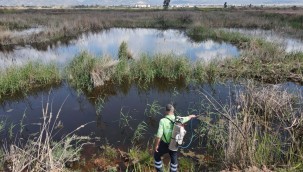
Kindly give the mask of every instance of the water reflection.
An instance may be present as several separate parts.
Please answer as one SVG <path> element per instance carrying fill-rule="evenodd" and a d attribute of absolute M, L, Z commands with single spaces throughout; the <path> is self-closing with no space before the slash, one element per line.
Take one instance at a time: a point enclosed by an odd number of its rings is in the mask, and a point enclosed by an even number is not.
<path fill-rule="evenodd" d="M 145 138 L 144 144 L 151 139 L 156 131 L 159 119 L 162 117 L 158 116 L 151 118 L 143 114 L 149 102 L 158 101 L 161 106 L 173 101 L 179 114 L 187 115 L 189 109 L 196 107 L 201 105 L 202 98 L 197 91 L 204 91 L 215 97 L 219 101 L 223 103 L 228 101 L 229 90 L 232 84 L 225 84 L 194 86 L 185 87 L 176 83 L 175 87 L 171 86 L 170 89 L 164 90 L 158 89 L 156 85 L 147 90 L 142 90 L 134 85 L 128 85 L 123 92 L 119 87 L 108 85 L 108 88 L 104 87 L 100 88 L 89 94 L 81 94 L 80 97 L 75 90 L 65 85 L 58 88 L 54 88 L 51 93 L 50 100 L 52 103 L 52 110 L 55 115 L 62 104 L 64 99 L 68 96 L 67 100 L 62 109 L 59 119 L 63 124 L 62 131 L 55 136 L 57 140 L 63 135 L 72 131 L 81 125 L 88 122 L 97 121 L 78 132 L 79 135 L 91 135 L 103 138 L 107 138 L 110 143 L 117 146 L 127 147 L 129 145 L 135 129 L 140 122 L 145 121 L 149 126 L 148 131 L 144 133 Z M 26 114 L 25 124 L 37 123 L 41 118 L 42 101 L 44 105 L 49 97 L 47 91 L 42 91 L 23 100 L 15 100 L 3 103 L 0 109 L 0 116 L 7 116 L 9 121 L 16 123 L 21 121 L 25 108 Z M 96 114 L 96 100 L 99 96 L 104 97 L 105 101 L 101 114 Z M 120 116 L 121 111 L 125 114 L 130 115 L 129 126 L 119 126 Z M 26 125 L 26 130 L 30 133 L 39 129 L 36 126 Z"/>
<path fill-rule="evenodd" d="M 135 85 L 131 84 L 124 84 L 119 86 L 109 83 L 105 86 L 96 89 L 90 93 L 78 94 L 75 90 L 64 84 L 59 87 L 53 87 L 49 100 L 52 104 L 53 115 L 57 113 L 66 97 L 68 96 L 67 100 L 62 109 L 59 119 L 63 124 L 62 131 L 55 136 L 58 140 L 61 136 L 74 130 L 83 124 L 93 121 L 96 122 L 80 130 L 78 134 L 87 136 L 90 135 L 108 139 L 111 144 L 118 146 L 126 147 L 130 144 L 134 131 L 140 122 L 145 121 L 148 125 L 148 131 L 144 132 L 145 140 L 142 142 L 145 146 L 148 140 L 152 138 L 157 129 L 159 119 L 163 116 L 148 117 L 144 114 L 146 109 L 148 108 L 147 104 L 150 104 L 156 101 L 163 107 L 169 102 L 173 102 L 179 114 L 185 115 L 189 113 L 193 113 L 202 114 L 209 105 L 202 92 L 208 96 L 213 98 L 222 105 L 225 105 L 236 99 L 235 97 L 236 91 L 243 88 L 242 84 L 237 84 L 230 82 L 226 82 L 228 83 L 211 85 L 207 84 L 185 86 L 179 83 L 167 83 L 167 86 L 158 86 L 162 84 L 155 84 L 146 89 L 142 89 Z M 15 99 L 3 102 L 0 108 L 0 117 L 7 117 L 7 120 L 14 123 L 20 123 L 26 108 L 26 116 L 24 124 L 30 124 L 25 127 L 29 134 L 39 129 L 40 127 L 29 125 L 41 121 L 41 113 L 42 103 L 45 105 L 47 101 L 49 90 L 47 89 L 30 95 L 25 98 Z M 119 126 L 121 111 L 131 117 L 129 121 L 129 126 Z M 286 83 L 279 85 L 290 91 L 298 89 L 302 91 L 303 87 L 292 83 Z M 104 99 L 103 107 L 100 114 L 96 114 L 97 105 L 96 101 L 100 97 Z M 18 131 L 18 125 L 14 128 Z"/>
<path fill-rule="evenodd" d="M 288 36 L 280 34 L 276 32 L 271 30 L 253 29 L 244 29 L 236 28 L 233 28 L 229 29 L 224 29 L 226 30 L 234 32 L 238 32 L 246 35 L 255 36 L 261 38 L 263 38 L 268 41 L 280 44 L 285 48 L 286 52 L 294 52 L 303 51 L 303 40 L 292 38 Z"/>
<path fill-rule="evenodd" d="M 110 56 L 117 59 L 118 53 L 118 49 L 122 41 L 128 42 L 129 51 L 133 54 L 134 58 L 138 58 L 143 52 L 151 55 L 159 53 L 172 53 L 176 55 L 185 55 L 193 60 L 200 59 L 208 60 L 216 57 L 221 58 L 239 55 L 239 50 L 233 45 L 222 42 L 219 43 L 212 40 L 207 40 L 200 42 L 195 42 L 190 40 L 183 31 L 170 29 L 171 30 L 143 29 L 133 29 L 113 28 L 97 33 L 88 33 L 80 35 L 77 39 L 59 42 L 51 45 L 33 46 L 21 46 L 15 47 L 13 51 L 9 52 L 0 52 L 0 66 L 5 67 L 9 65 L 20 65 L 25 63 L 30 60 L 38 60 L 47 63 L 53 61 L 61 65 L 65 65 L 69 61 L 76 55 L 83 51 L 87 51 L 97 56 Z"/>

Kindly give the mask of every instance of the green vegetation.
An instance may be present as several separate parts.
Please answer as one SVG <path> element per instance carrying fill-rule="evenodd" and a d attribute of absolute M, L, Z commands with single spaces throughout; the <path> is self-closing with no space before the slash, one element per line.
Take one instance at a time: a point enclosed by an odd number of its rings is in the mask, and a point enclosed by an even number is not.
<path fill-rule="evenodd" d="M 193 77 L 192 75 L 193 71 L 201 70 L 200 66 L 196 68 L 191 66 L 193 63 L 189 61 L 189 59 L 185 57 L 180 57 L 173 55 L 163 55 L 159 54 L 154 56 L 150 57 L 143 55 L 141 59 L 128 61 L 129 60 L 123 59 L 116 63 L 113 61 L 108 61 L 108 63 L 114 63 L 116 64 L 111 68 L 112 72 L 108 75 L 106 79 L 121 85 L 126 82 L 137 82 L 141 84 L 147 84 L 151 83 L 156 79 L 165 79 L 168 81 L 184 80 L 188 82 L 192 81 Z M 97 66 L 100 62 L 91 56 L 86 53 L 80 55 L 76 57 L 69 65 L 67 69 L 71 85 L 79 89 L 91 90 L 93 87 L 93 81 L 96 82 L 92 77 L 90 70 L 93 66 Z M 97 80 L 104 80 L 103 76 L 97 74 Z M 95 68 L 101 71 L 103 69 Z M 202 76 L 197 73 L 196 74 L 198 76 Z"/>
<path fill-rule="evenodd" d="M 129 148 L 128 154 L 131 161 L 131 163 L 129 164 L 129 168 L 131 172 L 131 169 L 135 171 L 151 171 L 154 169 L 153 164 L 153 158 L 150 154 L 148 150 L 149 145 L 145 147 L 147 148 L 146 149 L 142 149 L 136 146 L 133 146 L 130 150 Z"/>
<path fill-rule="evenodd" d="M 75 57 L 66 68 L 64 72 L 64 76 L 73 87 L 82 91 L 91 91 L 96 87 L 101 86 L 109 82 L 118 86 L 136 83 L 143 87 L 148 87 L 154 82 L 158 80 L 164 80 L 168 82 L 173 82 L 181 80 L 187 84 L 192 83 L 197 83 L 223 81 L 227 79 L 241 80 L 246 78 L 269 83 L 277 83 L 287 81 L 302 82 L 302 67 L 303 53 L 287 53 L 280 46 L 260 39 L 256 39 L 242 35 L 238 33 L 228 32 L 221 30 L 213 30 L 200 26 L 196 26 L 187 31 L 188 35 L 200 39 L 206 39 L 210 38 L 230 42 L 236 45 L 243 50 L 241 56 L 237 58 L 219 59 L 214 59 L 210 61 L 191 61 L 186 57 L 176 56 L 172 54 L 157 54 L 153 56 L 149 56 L 144 54 L 138 59 L 121 58 L 119 62 L 105 57 L 98 58 L 84 52 Z M 13 67 L 3 70 L 0 79 L 0 97 L 2 98 L 7 95 L 13 95 L 18 93 L 22 90 L 23 93 L 34 89 L 61 82 L 62 78 L 59 74 L 58 68 L 53 64 L 46 65 L 32 62 L 20 68 Z M 120 55 L 123 56 L 127 55 L 127 45 L 124 41 L 120 47 Z"/>
<path fill-rule="evenodd" d="M 195 167 L 195 163 L 192 159 L 184 157 L 180 157 L 179 162 L 179 171 L 182 172 L 193 172 L 197 169 Z"/>
<path fill-rule="evenodd" d="M 212 61 L 207 65 L 202 68 L 202 66 L 197 66 L 196 68 L 197 72 L 194 72 L 195 78 L 200 80 L 204 78 L 209 81 L 214 81 L 228 78 L 239 79 L 253 79 L 264 82 L 271 83 L 276 83 L 288 81 L 298 82 L 302 82 L 302 65 L 303 55 L 301 52 L 295 53 L 286 53 L 285 50 L 275 43 L 270 43 L 260 39 L 256 39 L 233 32 L 226 32 L 222 30 L 212 30 L 199 26 L 188 30 L 188 35 L 199 39 L 199 41 L 209 38 L 226 41 L 236 45 L 244 51 L 239 58 L 233 58 L 217 61 L 216 60 Z"/>
<path fill-rule="evenodd" d="M 70 84 L 75 87 L 79 89 L 92 90 L 93 86 L 93 83 L 90 74 L 93 68 L 94 64 L 96 60 L 90 55 L 86 52 L 84 52 L 74 58 L 67 67 L 66 69 L 66 73 Z"/>
<path fill-rule="evenodd" d="M 118 57 L 120 60 L 127 59 L 132 59 L 132 56 L 128 50 L 128 46 L 126 42 L 124 41 L 123 41 L 120 46 L 119 49 L 118 53 Z"/>
<path fill-rule="evenodd" d="M 61 79 L 58 68 L 53 64 L 44 64 L 33 62 L 31 62 L 21 67 L 9 67 L 9 68 L 5 70 L 0 72 L 1 73 L 0 80 L 0 98 L 1 100 L 4 96 L 8 96 L 13 95 L 17 93 L 22 93 L 24 94 L 35 89 L 35 88 L 39 88 L 44 87 L 48 85 L 53 85 L 57 83 L 61 82 Z"/>
<path fill-rule="evenodd" d="M 161 109 L 163 109 L 163 106 L 162 108 L 158 101 L 157 102 L 156 100 L 151 103 L 153 104 L 147 104 L 147 108 L 145 110 L 144 114 L 150 117 L 154 117 L 158 115 L 159 115 L 163 114 L 161 113 Z"/>
<path fill-rule="evenodd" d="M 121 108 L 120 112 L 119 127 L 131 127 L 130 123 L 131 119 L 132 121 L 133 119 L 131 115 L 129 115 L 129 111 L 126 113 L 123 112 L 123 108 Z"/>
<path fill-rule="evenodd" d="M 221 41 L 228 42 L 241 48 L 246 48 L 246 44 L 250 42 L 251 40 L 251 38 L 240 33 L 236 32 L 227 32 L 221 29 L 214 29 L 209 27 L 205 27 L 201 25 L 196 25 L 198 26 L 195 26 L 188 28 L 186 33 L 191 39 L 195 41 L 200 42 L 207 39 L 212 39 L 217 41 Z"/>
<path fill-rule="evenodd" d="M 123 58 L 117 62 L 109 59 L 105 60 L 103 58 L 97 59 L 86 53 L 83 53 L 72 61 L 69 66 L 72 75 L 69 79 L 73 86 L 80 89 L 92 90 L 93 86 L 92 82 L 96 82 L 106 80 L 114 83 L 118 85 L 124 85 L 127 83 L 136 83 L 140 86 L 144 87 L 148 87 L 157 80 L 164 80 L 168 82 L 174 82 L 182 80 L 187 84 L 192 83 L 197 83 L 223 81 L 229 79 L 239 80 L 244 79 L 253 79 L 268 83 L 277 83 L 287 81 L 302 82 L 303 77 L 302 73 L 303 53 L 286 53 L 284 49 L 274 43 L 270 43 L 263 40 L 244 36 L 238 33 L 228 32 L 221 30 L 212 30 L 201 27 L 196 27 L 187 32 L 192 36 L 198 37 L 199 33 L 203 39 L 210 38 L 230 42 L 242 48 L 241 56 L 237 58 L 217 59 L 206 61 L 199 60 L 194 62 L 185 57 L 169 54 L 157 54 L 153 56 L 149 56 L 144 54 L 138 59 L 131 59 Z M 112 64 L 106 71 L 101 67 L 102 62 L 104 64 Z M 99 70 L 95 73 L 94 79 L 89 69 Z M 122 46 L 127 48 L 127 45 Z"/>
<path fill-rule="evenodd" d="M 148 128 L 147 124 L 143 121 L 144 122 L 142 122 L 139 124 L 134 132 L 134 134 L 132 140 L 132 144 L 136 144 L 135 143 L 140 141 L 140 140 L 144 138 L 143 136 L 145 132 L 146 132 Z"/>
<path fill-rule="evenodd" d="M 99 59 L 95 58 L 91 55 L 86 52 L 82 52 L 82 53 L 75 57 L 69 64 L 66 68 L 65 70 L 65 74 L 71 86 L 77 88 L 78 91 L 82 91 L 86 90 L 91 91 L 94 87 L 104 85 L 105 81 L 109 80 L 112 75 L 113 71 L 113 66 L 115 66 L 116 62 L 108 58 L 103 58 Z"/>

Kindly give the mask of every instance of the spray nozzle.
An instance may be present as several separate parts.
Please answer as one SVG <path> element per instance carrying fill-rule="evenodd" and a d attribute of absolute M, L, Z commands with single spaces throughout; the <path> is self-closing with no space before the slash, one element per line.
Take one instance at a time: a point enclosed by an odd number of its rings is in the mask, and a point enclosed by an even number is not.
<path fill-rule="evenodd" d="M 177 116 L 175 120 L 176 123 L 180 123 L 183 124 L 183 118 L 178 116 Z"/>

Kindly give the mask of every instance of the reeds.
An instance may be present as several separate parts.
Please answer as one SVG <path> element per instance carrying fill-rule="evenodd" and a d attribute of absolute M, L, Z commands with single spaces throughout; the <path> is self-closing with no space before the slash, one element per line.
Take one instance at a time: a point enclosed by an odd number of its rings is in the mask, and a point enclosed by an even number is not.
<path fill-rule="evenodd" d="M 148 128 L 147 124 L 143 121 L 137 126 L 136 130 L 135 130 L 131 141 L 133 145 L 138 142 L 142 139 L 145 137 L 143 136 L 145 132 L 146 132 Z"/>
<path fill-rule="evenodd" d="M 118 56 L 118 58 L 122 60 L 123 59 L 132 59 L 132 56 L 128 49 L 128 46 L 126 42 L 124 40 L 119 47 Z"/>
<path fill-rule="evenodd" d="M 102 58 L 98 59 L 84 52 L 74 58 L 69 64 L 66 69 L 66 75 L 71 85 L 79 89 L 90 90 L 95 87 L 99 86 L 104 85 L 105 81 L 111 81 L 116 83 L 121 84 L 125 82 L 133 82 L 137 81 L 140 83 L 151 83 L 155 79 L 166 79 L 169 81 L 174 81 L 180 79 L 184 79 L 190 82 L 191 72 L 191 62 L 187 58 L 183 57 L 179 57 L 172 55 L 162 55 L 158 54 L 153 57 L 149 57 L 144 54 L 141 59 L 128 61 L 130 60 L 123 58 L 118 61 L 112 60 L 108 58 Z"/>
<path fill-rule="evenodd" d="M 144 113 L 145 115 L 150 117 L 154 117 L 158 115 L 161 115 L 161 109 L 163 109 L 163 106 L 162 108 L 158 101 L 154 100 L 156 101 L 153 101 L 150 105 L 148 102 L 147 107 L 148 108 L 146 108 Z"/>
<path fill-rule="evenodd" d="M 78 127 L 78 128 L 64 136 L 64 137 L 57 141 L 54 140 L 53 137 L 57 132 L 57 126 L 60 125 L 59 116 L 61 111 L 62 105 L 56 114 L 53 114 L 52 106 L 48 101 L 42 109 L 43 114 L 39 132 L 30 136 L 29 138 L 24 141 L 21 140 L 4 146 L 5 158 L 5 163 L 11 171 L 64 171 L 67 162 L 71 162 L 78 161 L 80 157 L 80 152 L 83 146 L 88 143 L 89 137 L 82 137 L 75 135 L 75 132 L 83 128 L 86 124 Z"/>
<path fill-rule="evenodd" d="M 61 77 L 58 69 L 55 64 L 43 64 L 35 62 L 31 62 L 21 67 L 10 67 L 7 69 L 3 71 L 1 71 L 0 82 L 0 98 L 3 98 L 3 96 L 9 96 L 14 94 L 18 92 L 25 93 L 26 93 L 36 88 L 39 88 L 44 87 L 47 85 L 52 85 L 61 82 Z"/>
<path fill-rule="evenodd" d="M 131 78 L 140 82 L 145 82 L 149 83 L 155 79 L 165 79 L 168 81 L 174 81 L 180 79 L 186 79 L 190 80 L 191 66 L 190 68 L 191 63 L 188 58 L 184 57 L 167 54 L 157 54 L 155 55 L 150 57 L 146 55 L 142 55 L 142 57 L 141 58 L 137 60 L 132 62 L 130 66 L 131 73 Z"/>
<path fill-rule="evenodd" d="M 93 88 L 104 85 L 109 82 L 118 85 L 129 85 L 132 83 L 136 83 L 143 87 L 149 87 L 155 80 L 163 80 L 169 82 L 181 81 L 187 84 L 192 83 L 197 83 L 223 81 L 227 79 L 241 80 L 242 79 L 252 79 L 268 83 L 277 83 L 287 81 L 291 81 L 303 83 L 302 67 L 303 65 L 303 53 L 286 53 L 284 49 L 274 43 L 270 43 L 260 39 L 256 39 L 233 33 L 227 33 L 223 31 L 210 31 L 214 33 L 214 37 L 224 40 L 232 42 L 243 49 L 240 57 L 236 58 L 219 59 L 215 59 L 208 61 L 196 60 L 198 61 L 191 61 L 186 57 L 178 56 L 171 54 L 158 54 L 151 56 L 144 54 L 139 59 L 133 59 L 123 58 L 119 60 L 114 60 L 107 57 L 95 57 L 86 52 L 83 52 L 77 56 L 69 63 L 64 72 L 64 77 L 62 78 L 58 69 L 55 64 L 44 64 L 33 62 L 21 67 L 11 67 L 1 72 L 0 83 L 0 98 L 7 95 L 13 95 L 19 92 L 27 92 L 35 88 L 39 88 L 61 82 L 63 79 L 67 79 L 72 87 L 84 91 L 92 91 Z M 202 31 L 198 30 L 197 34 Z"/>
<path fill-rule="evenodd" d="M 202 120 L 202 128 L 199 129 L 206 134 L 208 140 L 208 146 L 214 150 L 214 157 L 224 157 L 225 166 L 229 167 L 234 164 L 241 168 L 245 168 L 249 166 L 255 166 L 260 167 L 264 165 L 268 167 L 274 164 L 280 165 L 290 169 L 297 165 L 302 163 L 301 129 L 302 127 L 302 98 L 300 94 L 292 94 L 278 86 L 257 86 L 252 83 L 248 83 L 243 90 L 238 91 L 234 98 L 231 98 L 229 105 L 222 105 L 204 93 L 200 92 L 208 101 L 211 105 L 211 112 L 214 114 L 207 114 L 211 117 L 216 116 L 215 120 Z M 302 168 L 297 166 L 298 170 Z M 206 130 L 202 129 L 206 126 Z M 278 168 L 277 166 L 272 168 Z"/>
<path fill-rule="evenodd" d="M 70 84 L 75 87 L 79 89 L 83 89 L 90 90 L 93 88 L 93 84 L 92 79 L 90 74 L 92 71 L 94 64 L 96 60 L 90 55 L 86 52 L 82 52 L 82 53 L 75 57 L 69 64 L 66 69 L 66 74 Z"/>
<path fill-rule="evenodd" d="M 191 61 L 186 57 L 178 56 L 171 54 L 158 54 L 151 56 L 144 54 L 139 58 L 130 60 L 123 58 L 118 61 L 112 60 L 108 58 L 97 58 L 87 53 L 82 53 L 78 56 L 68 65 L 67 72 L 71 85 L 80 89 L 91 90 L 95 87 L 105 85 L 106 81 L 121 85 L 136 83 L 140 86 L 147 87 L 157 80 L 161 80 L 169 82 L 182 81 L 187 84 L 209 82 L 211 83 L 228 79 L 240 80 L 243 79 L 252 79 L 268 83 L 277 83 L 287 81 L 303 82 L 302 68 L 303 64 L 302 53 L 286 53 L 282 48 L 275 44 L 266 42 L 263 40 L 250 38 L 242 36 L 227 38 L 234 33 L 224 35 L 220 30 L 221 39 L 227 39 L 236 42 L 243 47 L 243 51 L 240 57 L 236 58 L 216 59 L 208 61 L 199 60 L 195 61 Z"/>

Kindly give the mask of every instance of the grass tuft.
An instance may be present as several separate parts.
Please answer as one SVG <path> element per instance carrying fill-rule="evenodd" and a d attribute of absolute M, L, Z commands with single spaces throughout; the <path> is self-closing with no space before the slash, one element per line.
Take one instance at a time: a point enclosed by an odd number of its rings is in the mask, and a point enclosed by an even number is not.
<path fill-rule="evenodd" d="M 66 69 L 66 74 L 68 78 L 69 83 L 74 87 L 78 88 L 79 89 L 92 90 L 93 86 L 93 82 L 92 82 L 90 74 L 93 68 L 94 64 L 96 60 L 90 55 L 86 52 L 82 52 L 82 53 L 75 57 L 69 64 Z"/>
<path fill-rule="evenodd" d="M 11 96 L 19 92 L 26 93 L 36 88 L 42 88 L 46 86 L 47 85 L 52 85 L 61 82 L 61 78 L 58 67 L 57 68 L 55 64 L 43 64 L 36 62 L 31 62 L 21 67 L 11 67 L 2 71 L 1 70 L 0 83 L 0 98 L 3 98 L 5 96 Z"/>

